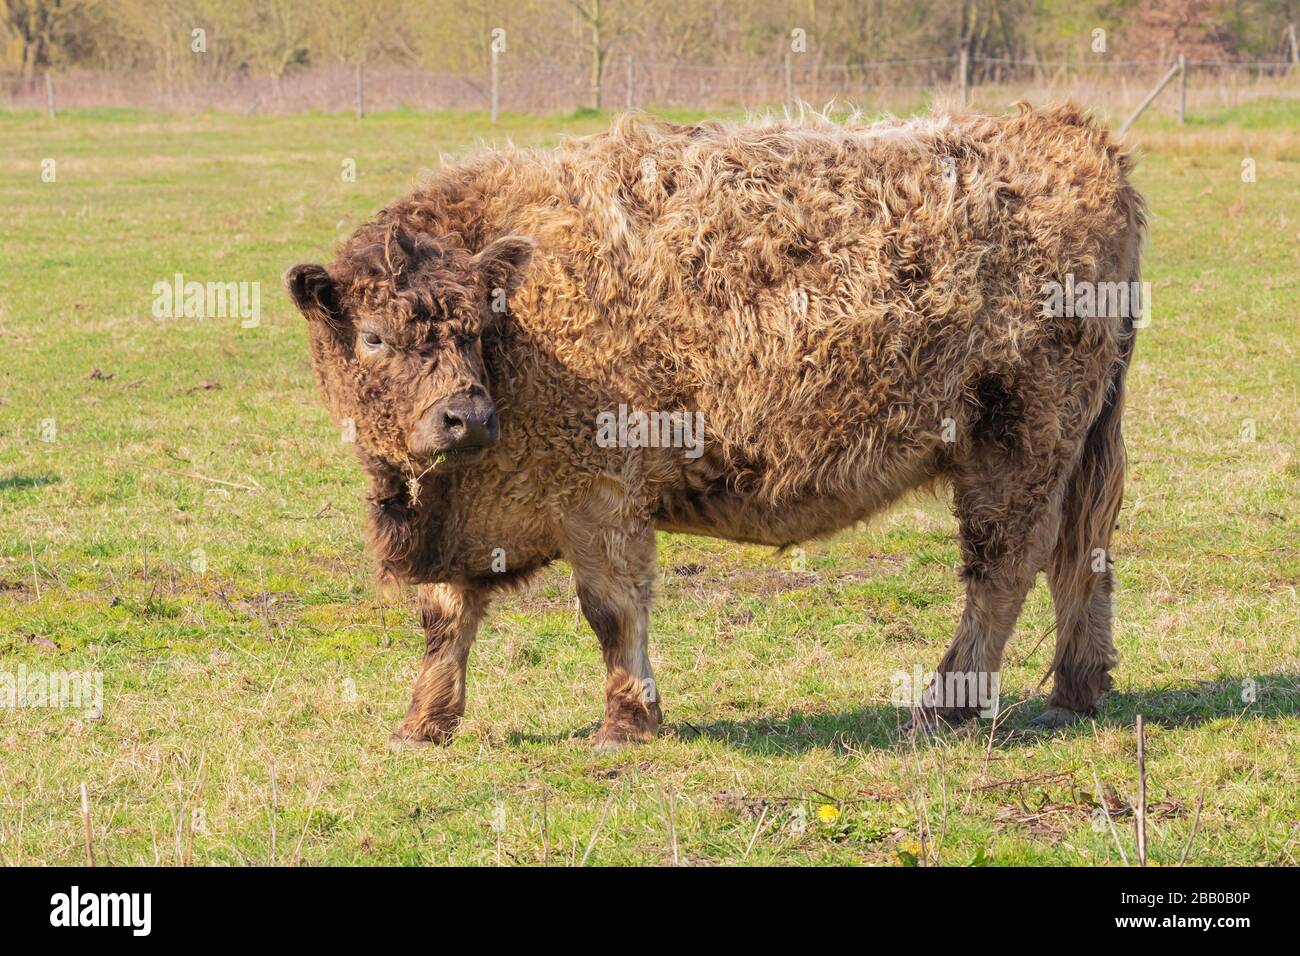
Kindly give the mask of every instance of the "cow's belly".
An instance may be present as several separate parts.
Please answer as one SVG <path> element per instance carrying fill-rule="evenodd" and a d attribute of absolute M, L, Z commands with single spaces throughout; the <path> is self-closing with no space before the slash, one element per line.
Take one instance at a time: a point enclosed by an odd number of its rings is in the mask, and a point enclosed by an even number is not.
<path fill-rule="evenodd" d="M 724 476 L 714 471 L 710 480 L 690 482 L 663 491 L 654 520 L 659 530 L 708 536 L 734 541 L 781 547 L 830 534 L 877 514 L 909 491 L 933 483 L 942 474 L 942 466 L 934 456 L 919 454 L 909 459 L 889 462 L 893 467 L 880 468 L 878 461 L 863 461 L 843 469 L 850 478 L 838 493 L 830 494 L 807 488 L 780 497 L 775 503 L 759 494 L 745 494 L 732 488 Z"/>
<path fill-rule="evenodd" d="M 831 534 L 857 521 L 866 519 L 874 509 L 860 502 L 814 497 L 797 498 L 777 506 L 766 506 L 730 492 L 711 493 L 698 492 L 671 496 L 665 499 L 656 515 L 656 529 L 721 538 L 727 540 L 780 547 Z"/>

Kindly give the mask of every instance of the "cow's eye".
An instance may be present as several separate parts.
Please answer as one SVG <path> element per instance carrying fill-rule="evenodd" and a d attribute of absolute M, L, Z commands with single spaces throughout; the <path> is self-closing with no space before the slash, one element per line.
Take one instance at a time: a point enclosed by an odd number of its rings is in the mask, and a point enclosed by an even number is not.
<path fill-rule="evenodd" d="M 384 343 L 382 339 L 378 334 L 371 332 L 363 332 L 360 336 L 361 343 L 367 350 L 374 351 L 378 351 L 384 349 Z"/>

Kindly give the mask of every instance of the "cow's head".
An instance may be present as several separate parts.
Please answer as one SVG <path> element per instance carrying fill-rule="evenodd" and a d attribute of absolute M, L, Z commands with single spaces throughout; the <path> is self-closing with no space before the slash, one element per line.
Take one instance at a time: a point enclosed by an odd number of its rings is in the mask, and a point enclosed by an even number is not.
<path fill-rule="evenodd" d="M 502 237 L 474 255 L 451 243 L 440 242 L 396 225 L 375 226 L 349 243 L 330 269 L 306 263 L 291 268 L 284 278 L 293 301 L 309 321 L 315 371 L 330 409 L 340 422 L 355 426 L 356 439 L 365 452 L 414 475 L 478 461 L 499 439 L 499 420 L 488 386 L 481 336 L 504 311 L 504 303 L 520 282 L 534 251 L 531 239 Z"/>

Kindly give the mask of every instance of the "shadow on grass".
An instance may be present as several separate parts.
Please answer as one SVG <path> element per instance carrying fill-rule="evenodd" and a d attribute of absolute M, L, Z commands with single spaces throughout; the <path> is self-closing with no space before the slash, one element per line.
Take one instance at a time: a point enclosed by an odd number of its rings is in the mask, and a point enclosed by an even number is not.
<path fill-rule="evenodd" d="M 16 475 L 0 477 L 0 493 L 12 491 L 21 491 L 57 483 L 61 479 L 54 475 L 27 476 Z"/>
<path fill-rule="evenodd" d="M 1201 682 L 1188 687 L 1107 693 L 1094 720 L 1085 720 L 1055 734 L 1065 739 L 1092 734 L 1094 725 L 1110 728 L 1134 726 L 1136 714 L 1142 713 L 1147 723 L 1172 728 L 1193 726 L 1219 719 L 1238 718 L 1252 720 L 1300 715 L 1300 673 L 1279 673 Z M 900 728 L 910 716 L 907 709 L 882 703 L 839 713 L 793 713 L 786 717 L 715 721 L 697 724 L 669 718 L 664 728 L 685 741 L 704 737 L 761 755 L 792 754 L 823 747 L 847 750 L 895 749 L 904 738 Z M 1019 698 L 1003 694 L 1002 707 L 1009 712 L 1000 724 L 993 745 L 1008 749 L 1052 735 L 1033 728 L 1030 721 L 1046 706 L 1046 696 Z M 988 736 L 990 721 L 980 720 L 959 726 L 948 733 Z M 926 738 L 917 737 L 919 747 Z"/>

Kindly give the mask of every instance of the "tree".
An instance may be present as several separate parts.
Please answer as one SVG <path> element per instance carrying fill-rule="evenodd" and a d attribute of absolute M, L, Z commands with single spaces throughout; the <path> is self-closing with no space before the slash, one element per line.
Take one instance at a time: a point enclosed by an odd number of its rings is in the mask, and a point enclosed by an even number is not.
<path fill-rule="evenodd" d="M 88 0 L 5 0 L 0 12 L 0 31 L 16 43 L 22 79 L 29 84 L 38 70 L 62 61 L 74 61 L 87 52 L 91 45 L 88 12 L 93 4 Z"/>
<path fill-rule="evenodd" d="M 602 109 L 604 69 L 607 59 L 615 44 L 635 30 L 639 17 L 628 13 L 628 5 L 610 0 L 569 0 L 571 6 L 577 15 L 582 29 L 588 35 L 587 48 L 589 59 L 590 92 L 593 109 Z M 650 7 L 638 7 L 642 13 Z"/>
<path fill-rule="evenodd" d="M 251 43 L 250 50 L 254 63 L 271 75 L 275 84 L 277 95 L 281 94 L 283 78 L 292 69 L 305 66 L 309 61 L 309 37 L 315 4 L 308 6 L 309 0 L 264 0 L 255 7 L 255 18 L 249 33 Z"/>
<path fill-rule="evenodd" d="M 1128 39 L 1135 45 L 1151 51 L 1158 60 L 1171 60 L 1181 53 L 1191 60 L 1230 60 L 1236 57 L 1236 39 L 1229 25 L 1230 5 L 1224 0 L 1149 0 L 1136 9 Z"/>
<path fill-rule="evenodd" d="M 386 24 L 397 22 L 395 4 L 389 0 L 369 0 L 365 3 L 354 0 L 319 0 L 315 4 L 318 42 L 337 60 L 344 63 L 367 64 L 379 49 L 382 32 Z"/>

